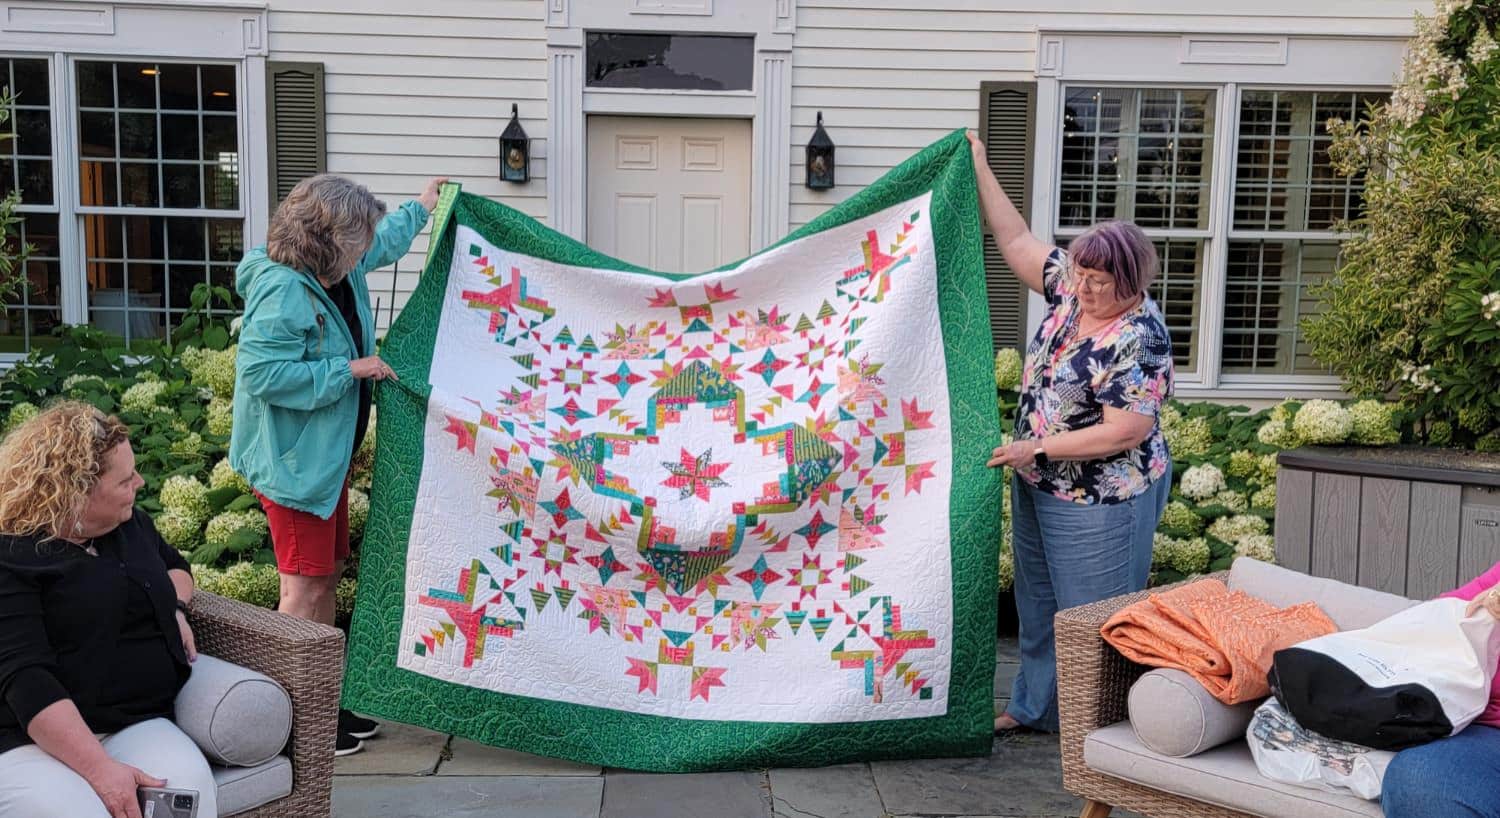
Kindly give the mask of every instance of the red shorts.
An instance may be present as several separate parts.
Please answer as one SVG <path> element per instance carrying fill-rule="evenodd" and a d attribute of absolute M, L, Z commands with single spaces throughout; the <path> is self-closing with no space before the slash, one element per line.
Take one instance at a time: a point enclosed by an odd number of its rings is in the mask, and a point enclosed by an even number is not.
<path fill-rule="evenodd" d="M 348 486 L 346 481 L 333 515 L 326 520 L 311 513 L 282 506 L 255 492 L 268 518 L 269 528 L 279 572 L 307 576 L 329 576 L 335 572 L 335 563 L 345 560 L 350 556 L 350 537 L 348 511 Z"/>

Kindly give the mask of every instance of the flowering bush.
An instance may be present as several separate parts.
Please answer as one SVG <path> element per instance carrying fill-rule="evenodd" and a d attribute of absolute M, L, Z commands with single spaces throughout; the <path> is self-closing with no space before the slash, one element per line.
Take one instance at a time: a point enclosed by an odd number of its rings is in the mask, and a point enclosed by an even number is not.
<path fill-rule="evenodd" d="M 1230 544 L 1238 544 L 1241 539 L 1250 535 L 1262 535 L 1267 534 L 1269 527 L 1267 520 L 1262 517 L 1246 514 L 1238 514 L 1219 518 L 1209 525 L 1207 531 L 1208 535 Z"/>
<path fill-rule="evenodd" d="M 178 475 L 169 478 L 164 482 L 160 494 L 160 503 L 164 511 L 174 512 L 201 525 L 208 520 L 210 513 L 210 506 L 207 496 L 207 487 L 194 476 Z"/>
<path fill-rule="evenodd" d="M 1173 455 L 1181 457 L 1201 457 L 1207 454 L 1214 441 L 1211 427 L 1208 419 L 1204 417 L 1183 418 L 1169 425 L 1166 421 L 1167 417 L 1164 413 L 1162 427 L 1163 434 Z"/>
<path fill-rule="evenodd" d="M 1342 172 L 1365 183 L 1365 213 L 1340 228 L 1352 234 L 1342 245 L 1343 264 L 1335 277 L 1317 293 L 1325 308 L 1304 326 L 1315 357 L 1336 370 L 1356 394 L 1383 395 L 1394 389 L 1432 443 L 1471 445 L 1500 426 L 1500 325 L 1495 321 L 1500 289 L 1500 149 L 1500 56 L 1494 36 L 1499 17 L 1494 0 L 1438 0 L 1431 16 L 1419 17 L 1400 78 L 1390 102 L 1370 110 L 1365 123 L 1329 122 L 1330 154 Z"/>
<path fill-rule="evenodd" d="M 233 489 L 242 495 L 251 494 L 251 488 L 247 481 L 232 468 L 228 459 L 224 458 L 214 465 L 209 477 L 209 486 L 213 489 Z"/>
<path fill-rule="evenodd" d="M 995 360 L 995 377 L 998 389 L 1008 391 L 1019 388 L 1022 374 L 1022 359 L 1020 354 L 1016 349 L 1007 347 L 1000 350 L 997 354 Z"/>
<path fill-rule="evenodd" d="M 1362 400 L 1352 405 L 1349 409 L 1351 424 L 1351 441 L 1360 445 L 1388 445 L 1400 442 L 1401 434 L 1395 405 L 1373 400 Z"/>
<path fill-rule="evenodd" d="M 1183 575 L 1187 575 L 1205 572 L 1209 566 L 1211 558 L 1210 548 L 1207 540 L 1202 537 L 1187 539 L 1178 539 L 1159 532 L 1154 535 L 1153 546 L 1153 568 L 1170 570 Z"/>
<path fill-rule="evenodd" d="M 207 430 L 210 434 L 227 438 L 232 430 L 233 416 L 233 408 L 231 399 L 214 397 L 206 407 L 206 424 Z"/>

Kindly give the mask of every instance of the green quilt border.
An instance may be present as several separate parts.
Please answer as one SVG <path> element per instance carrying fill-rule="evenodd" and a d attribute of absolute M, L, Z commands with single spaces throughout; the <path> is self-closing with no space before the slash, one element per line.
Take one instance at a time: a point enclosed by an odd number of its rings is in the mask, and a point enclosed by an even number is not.
<path fill-rule="evenodd" d="M 400 376 L 399 389 L 383 383 L 377 393 L 379 441 L 371 510 L 361 557 L 359 591 L 351 631 L 343 699 L 346 706 L 375 717 L 407 722 L 504 747 L 596 765 L 668 772 L 838 764 L 858 760 L 985 755 L 991 748 L 998 542 L 1001 480 L 984 462 L 1000 438 L 988 307 L 983 284 L 982 238 L 971 154 L 961 130 L 938 141 L 873 184 L 779 242 L 777 246 L 864 217 L 932 190 L 931 216 L 938 249 L 939 306 L 947 364 L 953 451 L 951 508 L 968 510 L 951 516 L 954 628 L 948 711 L 944 716 L 854 723 L 817 724 L 676 719 L 498 693 L 434 679 L 396 667 L 404 598 L 405 553 L 423 460 L 427 383 L 455 236 L 451 216 L 458 212 L 467 224 L 500 227 L 511 240 L 509 249 L 564 264 L 643 272 L 551 230 L 506 205 L 446 188 L 434 215 L 434 234 L 423 279 L 387 336 L 382 353 Z M 664 722 L 674 722 L 670 740 L 663 740 Z"/>

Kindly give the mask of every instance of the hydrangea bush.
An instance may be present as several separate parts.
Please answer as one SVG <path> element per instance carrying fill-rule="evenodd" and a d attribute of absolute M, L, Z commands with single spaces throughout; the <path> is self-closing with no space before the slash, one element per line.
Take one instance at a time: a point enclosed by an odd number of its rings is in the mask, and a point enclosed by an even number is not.
<path fill-rule="evenodd" d="M 1269 561 L 1275 561 L 1273 522 L 1276 503 L 1277 452 L 1308 445 L 1391 445 L 1411 438 L 1410 414 L 1399 405 L 1372 400 L 1343 403 L 1317 399 L 1306 403 L 1287 401 L 1255 412 L 1241 406 L 1172 402 L 1163 407 L 1160 420 L 1174 458 L 1173 489 L 1157 529 L 1153 551 L 1152 584 L 1174 582 L 1196 574 L 1227 569 L 1238 555 Z M 1009 377 L 1011 352 L 996 363 L 999 408 L 1007 442 L 1013 425 L 1017 380 Z M 1004 491 L 1000 580 L 1002 590 L 1012 587 L 1014 568 L 1011 552 L 1010 492 Z"/>
<path fill-rule="evenodd" d="M 1432 15 L 1418 17 L 1401 76 L 1388 103 L 1368 111 L 1362 124 L 1332 120 L 1326 126 L 1334 140 L 1328 152 L 1341 172 L 1365 183 L 1365 213 L 1338 228 L 1351 236 L 1341 246 L 1342 266 L 1330 282 L 1315 293 L 1325 307 L 1304 324 L 1313 355 L 1339 373 L 1354 394 L 1381 396 L 1395 392 L 1412 415 L 1421 419 L 1418 429 L 1430 444 L 1491 448 L 1490 439 L 1500 441 L 1500 267 L 1500 116 L 1500 50 L 1495 42 L 1500 9 L 1495 0 L 1437 0 Z M 1356 404 L 1350 412 L 1361 417 L 1372 409 Z"/>

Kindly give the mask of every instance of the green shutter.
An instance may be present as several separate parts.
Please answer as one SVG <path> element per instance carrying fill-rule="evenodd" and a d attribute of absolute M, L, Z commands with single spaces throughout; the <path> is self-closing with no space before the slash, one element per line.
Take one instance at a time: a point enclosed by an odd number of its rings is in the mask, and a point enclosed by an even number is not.
<path fill-rule="evenodd" d="M 273 211 L 300 180 L 326 171 L 326 145 L 324 93 L 324 69 L 322 63 L 267 62 L 268 151 L 271 205 Z"/>
<path fill-rule="evenodd" d="M 1027 215 L 1032 195 L 1032 172 L 1035 107 L 1035 83 L 982 83 L 980 91 L 980 135 L 985 144 L 990 166 L 1012 202 L 1023 215 Z M 1026 323 L 1028 291 L 1015 277 L 999 252 L 993 236 L 986 230 L 984 252 L 993 341 L 996 348 L 1012 347 L 1023 351 L 1026 344 Z"/>

